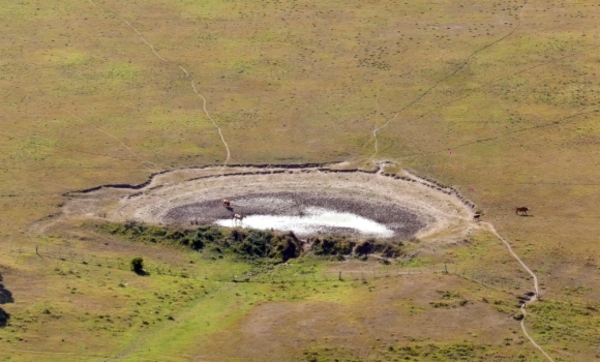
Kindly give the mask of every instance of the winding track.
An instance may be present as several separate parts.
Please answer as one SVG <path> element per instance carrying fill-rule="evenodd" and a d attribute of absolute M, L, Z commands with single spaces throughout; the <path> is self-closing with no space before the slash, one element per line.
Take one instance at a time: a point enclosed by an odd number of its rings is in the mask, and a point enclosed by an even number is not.
<path fill-rule="evenodd" d="M 230 160 L 231 156 L 230 149 L 226 141 L 221 129 L 210 115 L 206 107 L 207 101 L 205 97 L 197 91 L 194 79 L 184 67 L 177 63 L 164 58 L 155 50 L 153 45 L 143 37 L 143 35 L 126 19 L 114 11 L 107 9 L 97 4 L 91 0 L 87 0 L 93 5 L 101 9 L 114 15 L 124 21 L 128 27 L 132 29 L 146 45 L 148 45 L 153 53 L 161 60 L 167 63 L 177 65 L 185 74 L 189 81 L 190 80 L 192 89 L 196 95 L 197 95 L 203 100 L 203 111 L 216 129 L 225 148 L 226 152 L 226 157 L 222 166 L 226 166 Z"/>
<path fill-rule="evenodd" d="M 374 145 L 375 151 L 371 157 L 368 159 L 371 160 L 377 155 L 378 151 L 378 143 L 377 132 L 385 127 L 393 120 L 398 116 L 400 112 L 398 112 L 383 125 L 374 129 L 372 133 L 375 141 Z"/>
<path fill-rule="evenodd" d="M 527 305 L 532 303 L 538 300 L 539 296 L 539 288 L 537 276 L 531 270 L 521 259 L 513 250 L 510 244 L 502 237 L 501 237 L 492 224 L 485 222 L 487 223 L 482 223 L 485 229 L 493 234 L 506 245 L 508 251 L 512 257 L 516 259 L 519 263 L 532 277 L 534 281 L 534 285 L 535 295 L 529 302 L 525 302 L 521 305 L 520 309 L 523 315 L 523 318 L 520 323 L 521 328 L 524 334 L 528 339 L 532 345 L 540 351 L 550 362 L 555 362 L 544 350 L 541 346 L 537 344 L 533 338 L 529 335 L 527 331 L 524 323 L 527 315 L 525 309 Z"/>

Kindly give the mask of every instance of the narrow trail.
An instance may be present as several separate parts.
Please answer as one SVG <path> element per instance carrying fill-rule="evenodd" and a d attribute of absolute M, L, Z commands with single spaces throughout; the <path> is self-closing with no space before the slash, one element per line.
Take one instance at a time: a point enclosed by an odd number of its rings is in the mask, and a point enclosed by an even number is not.
<path fill-rule="evenodd" d="M 93 5 L 103 10 L 112 14 L 125 22 L 127 26 L 133 30 L 145 44 L 149 46 L 152 52 L 161 60 L 167 63 L 177 65 L 184 73 L 191 83 L 192 91 L 202 99 L 203 103 L 203 111 L 216 129 L 225 148 L 226 152 L 226 157 L 222 165 L 225 166 L 229 163 L 231 156 L 231 152 L 220 127 L 219 126 L 210 115 L 207 109 L 207 101 L 205 97 L 197 91 L 194 79 L 188 71 L 184 67 L 177 63 L 164 58 L 155 50 L 153 45 L 143 37 L 143 35 L 126 19 L 117 13 L 101 6 L 91 0 L 87 0 Z"/>
<path fill-rule="evenodd" d="M 129 147 L 121 140 L 117 137 L 112 134 L 93 124 L 89 122 L 85 121 L 71 112 L 66 110 L 62 110 L 66 113 L 70 115 L 82 123 L 90 125 L 98 131 L 112 138 L 122 145 L 127 151 L 144 164 L 149 164 L 153 166 L 153 169 L 147 168 L 144 165 L 143 167 L 151 171 L 157 171 L 159 168 L 157 164 L 141 157 Z"/>
<path fill-rule="evenodd" d="M 554 360 L 544 351 L 542 347 L 538 345 L 528 333 L 524 324 L 527 315 L 525 310 L 526 304 L 523 304 L 520 309 L 523 314 L 523 318 L 520 323 L 522 331 L 531 344 L 539 350 L 550 362 L 554 362 Z"/>
<path fill-rule="evenodd" d="M 485 230 L 489 231 L 505 244 L 510 254 L 532 277 L 534 281 L 534 286 L 535 294 L 533 298 L 529 301 L 525 302 L 521 305 L 520 309 L 523 315 L 523 318 L 520 323 L 522 331 L 531 344 L 541 352 L 550 362 L 555 362 L 545 351 L 541 346 L 537 344 L 533 338 L 529 335 L 527 331 L 524 323 L 527 315 L 525 309 L 527 305 L 536 302 L 539 298 L 539 287 L 538 280 L 536 275 L 521 259 L 513 250 L 510 244 L 502 237 L 501 237 L 492 224 L 486 222 L 482 222 L 481 224 Z"/>
<path fill-rule="evenodd" d="M 197 91 L 193 77 L 191 76 L 185 68 L 180 65 L 179 64 L 179 68 L 185 73 L 187 78 L 190 80 L 193 91 L 202 99 L 203 103 L 203 109 L 206 115 L 213 124 L 217 130 L 223 144 L 226 150 L 227 155 L 225 160 L 222 166 L 226 166 L 230 160 L 231 156 L 230 149 L 225 139 L 221 129 L 210 115 L 206 107 L 207 101 L 205 97 Z"/>
<path fill-rule="evenodd" d="M 374 129 L 372 133 L 375 141 L 374 144 L 374 146 L 375 150 L 373 154 L 369 159 L 369 161 L 371 160 L 377 155 L 378 151 L 378 143 L 377 132 L 382 129 L 384 128 L 399 115 L 399 112 L 398 112 L 383 125 Z"/>
<path fill-rule="evenodd" d="M 483 51 L 493 46 L 514 34 L 517 30 L 521 28 L 523 22 L 522 19 L 522 14 L 525 7 L 529 2 L 529 0 L 526 0 L 522 6 L 519 12 L 518 19 L 518 24 L 513 29 L 503 36 L 491 42 L 476 50 L 459 66 L 449 74 L 438 81 L 427 89 L 415 99 L 404 106 L 398 111 L 396 115 L 402 113 L 413 106 L 419 102 L 424 98 L 431 92 L 437 88 L 438 86 L 454 76 L 468 65 L 474 57 Z M 378 130 L 386 126 L 390 122 L 388 121 L 385 125 L 376 130 Z M 377 133 L 374 130 L 373 134 Z"/>
<path fill-rule="evenodd" d="M 483 225 L 485 229 L 492 233 L 500 240 L 505 244 L 511 256 L 518 261 L 518 262 L 532 277 L 534 281 L 535 298 L 532 301 L 532 302 L 538 299 L 539 293 L 539 288 L 538 281 L 537 277 L 531 270 L 520 258 L 513 250 L 510 244 L 502 237 L 501 237 L 492 224 L 485 222 L 480 223 Z"/>

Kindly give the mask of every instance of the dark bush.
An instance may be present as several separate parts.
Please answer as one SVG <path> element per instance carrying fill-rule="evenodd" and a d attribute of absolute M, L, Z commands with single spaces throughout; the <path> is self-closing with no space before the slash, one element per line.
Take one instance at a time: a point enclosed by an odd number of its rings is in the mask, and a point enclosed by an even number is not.
<path fill-rule="evenodd" d="M 388 258 L 395 258 L 400 256 L 404 254 L 403 249 L 402 251 L 401 245 L 388 242 L 379 242 L 374 245 L 373 252 L 380 253 L 384 256 Z"/>
<path fill-rule="evenodd" d="M 140 257 L 136 257 L 131 260 L 131 270 L 138 274 L 143 274 L 144 272 L 143 259 Z"/>
<path fill-rule="evenodd" d="M 0 275 L 0 304 L 10 303 L 14 302 L 12 295 L 12 294 L 9 290 L 5 289 L 4 285 L 2 284 L 3 278 L 1 274 Z"/>
<path fill-rule="evenodd" d="M 0 309 L 0 328 L 3 327 L 5 327 L 7 325 L 9 318 L 10 320 L 10 315 L 1 308 Z"/>
<path fill-rule="evenodd" d="M 400 243 L 396 244 L 391 242 L 379 242 L 371 238 L 364 241 L 357 245 L 354 251 L 358 256 L 362 256 L 374 253 L 379 253 L 383 256 L 389 258 L 395 258 L 404 254 Z"/>
<path fill-rule="evenodd" d="M 96 226 L 99 230 L 137 241 L 186 247 L 197 251 L 206 249 L 208 253 L 218 253 L 220 257 L 228 253 L 235 253 L 242 257 L 251 259 L 264 258 L 283 261 L 299 257 L 302 253 L 302 243 L 292 232 L 284 233 L 270 231 L 234 229 L 224 232 L 212 225 L 202 226 L 192 229 L 177 228 L 172 226 L 147 225 L 128 220 L 125 224 L 103 224 Z M 351 255 L 353 252 L 359 256 L 365 256 L 372 253 L 380 253 L 387 258 L 394 258 L 403 254 L 400 243 L 379 242 L 372 238 L 360 242 L 351 237 L 343 235 L 330 235 L 322 237 L 314 237 L 307 240 L 315 255 L 332 256 L 342 260 L 344 256 Z"/>
<path fill-rule="evenodd" d="M 375 245 L 375 241 L 371 239 L 367 239 L 356 246 L 355 251 L 356 254 L 360 256 L 362 255 L 366 255 L 372 253 L 374 250 Z"/>
<path fill-rule="evenodd" d="M 251 230 L 248 235 L 241 243 L 237 244 L 237 250 L 248 256 L 253 257 L 265 257 L 270 254 L 272 246 L 271 241 L 274 234 L 259 230 Z"/>
<path fill-rule="evenodd" d="M 288 234 L 284 235 L 280 235 L 275 238 L 273 242 L 274 246 L 269 256 L 276 259 L 280 259 L 284 262 L 290 259 L 300 256 L 301 252 L 301 244 L 293 232 L 289 232 Z"/>
<path fill-rule="evenodd" d="M 312 239 L 312 249 L 316 255 L 347 255 L 351 254 L 356 242 L 349 240 L 344 236 L 328 236 L 324 238 L 316 238 Z"/>

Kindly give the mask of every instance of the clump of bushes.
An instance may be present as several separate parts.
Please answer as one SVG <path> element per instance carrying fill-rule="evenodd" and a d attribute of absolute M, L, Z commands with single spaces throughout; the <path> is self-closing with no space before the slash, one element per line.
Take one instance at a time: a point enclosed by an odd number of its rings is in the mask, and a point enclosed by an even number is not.
<path fill-rule="evenodd" d="M 188 248 L 199 251 L 207 249 L 220 255 L 230 253 L 246 259 L 253 259 L 266 258 L 285 262 L 290 259 L 299 257 L 303 250 L 303 241 L 299 240 L 293 232 L 284 233 L 280 232 L 236 228 L 231 230 L 219 228 L 211 225 L 201 226 L 193 229 L 171 226 L 148 225 L 131 221 L 122 224 L 106 223 L 95 226 L 101 231 L 132 240 L 148 243 L 157 243 Z M 378 241 L 372 238 L 363 241 L 344 235 L 326 235 L 328 236 L 307 238 L 306 243 L 311 245 L 311 250 L 315 255 L 326 256 L 336 256 L 342 259 L 348 255 L 364 256 L 374 253 L 378 253 L 387 258 L 395 258 L 404 254 L 401 242 Z"/>
<path fill-rule="evenodd" d="M 99 226 L 100 229 L 115 235 L 118 235 L 144 242 L 180 245 L 192 248 L 194 250 L 199 250 L 203 249 L 206 243 L 215 242 L 222 239 L 224 236 L 218 228 L 210 226 L 205 226 L 191 230 L 153 225 L 147 225 L 133 221 L 129 221 L 123 224 L 106 223 Z"/>
<path fill-rule="evenodd" d="M 525 317 L 523 313 L 521 312 L 523 311 L 519 311 L 512 316 L 516 321 L 521 321 Z"/>
<path fill-rule="evenodd" d="M 130 221 L 123 224 L 115 224 L 109 223 L 98 225 L 97 228 L 101 231 L 133 240 L 149 243 L 157 243 L 184 247 L 199 251 L 208 247 L 211 251 L 218 253 L 232 253 L 242 257 L 251 259 L 262 258 L 268 258 L 280 260 L 284 262 L 301 254 L 301 242 L 292 232 L 284 233 L 270 231 L 233 229 L 228 233 L 214 226 L 203 226 L 193 229 L 187 229 L 165 226 L 147 225 Z"/>
<path fill-rule="evenodd" d="M 317 255 L 347 255 L 351 254 L 353 250 L 356 245 L 356 241 L 354 241 L 345 236 L 341 235 L 332 235 L 321 238 L 316 237 L 308 240 L 308 242 L 312 244 L 312 251 Z"/>
<path fill-rule="evenodd" d="M 363 241 L 356 240 L 343 235 L 341 236 L 333 235 L 335 236 L 327 236 L 323 238 L 312 238 L 312 250 L 317 255 L 348 255 L 365 256 L 369 254 L 378 253 L 387 258 L 395 258 L 404 254 L 402 247 L 402 243 L 398 242 L 378 241 L 374 238 L 370 238 Z"/>
<path fill-rule="evenodd" d="M 404 254 L 402 247 L 403 244 L 400 242 L 378 241 L 372 238 L 369 238 L 362 242 L 357 246 L 354 253 L 360 256 L 369 254 L 374 253 L 378 253 L 385 257 L 390 258 L 395 258 L 400 256 Z"/>
<path fill-rule="evenodd" d="M 10 318 L 10 314 L 6 312 L 1 308 L 0 309 L 0 327 L 4 327 L 7 325 Z"/>

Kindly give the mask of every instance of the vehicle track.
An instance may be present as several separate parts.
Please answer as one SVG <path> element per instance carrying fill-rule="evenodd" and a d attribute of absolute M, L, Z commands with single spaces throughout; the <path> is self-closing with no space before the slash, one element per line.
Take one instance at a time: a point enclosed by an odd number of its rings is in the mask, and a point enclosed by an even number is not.
<path fill-rule="evenodd" d="M 196 95 L 197 95 L 203 100 L 203 111 L 216 129 L 225 148 L 226 152 L 226 157 L 222 166 L 226 166 L 230 160 L 231 156 L 231 152 L 220 127 L 219 126 L 210 115 L 207 109 L 207 101 L 205 97 L 197 91 L 193 77 L 191 75 L 184 67 L 177 63 L 164 58 L 155 50 L 153 44 L 146 40 L 143 36 L 129 21 L 117 13 L 101 6 L 90 0 L 86 0 L 93 5 L 101 9 L 114 15 L 125 22 L 127 26 L 133 30 L 145 44 L 149 46 L 152 52 L 161 60 L 167 63 L 176 65 L 185 73 L 186 77 L 190 80 L 192 89 Z"/>

